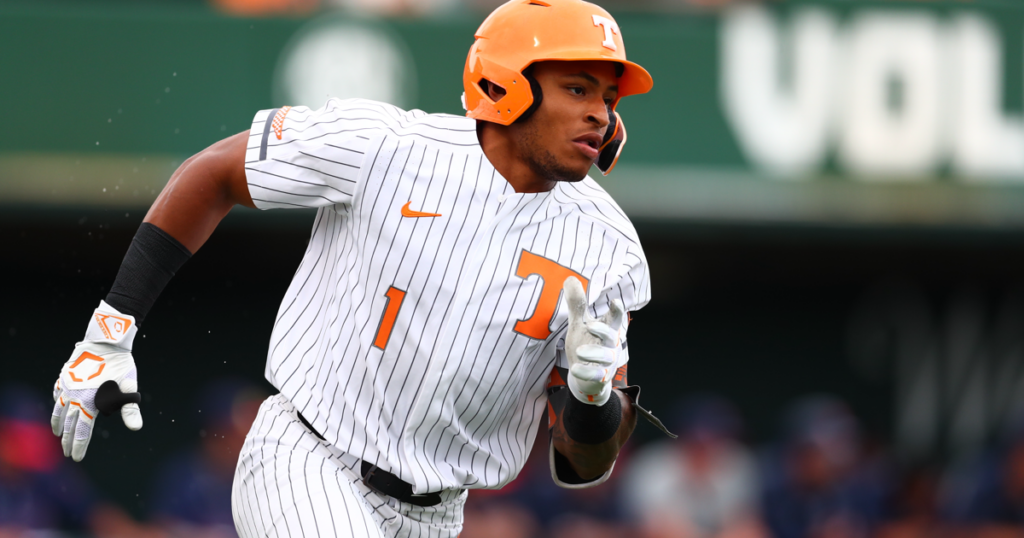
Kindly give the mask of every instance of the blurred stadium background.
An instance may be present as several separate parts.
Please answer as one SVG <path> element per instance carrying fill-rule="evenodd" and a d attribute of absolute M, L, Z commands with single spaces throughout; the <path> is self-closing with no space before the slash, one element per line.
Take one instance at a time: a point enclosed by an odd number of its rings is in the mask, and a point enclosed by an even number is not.
<path fill-rule="evenodd" d="M 644 388 L 644 401 L 682 436 L 672 443 L 641 423 L 608 485 L 577 492 L 555 489 L 541 457 L 504 490 L 471 494 L 464 537 L 827 538 L 1024 537 L 1024 77 L 1024 2 L 1016 0 L 854 1 L 607 0 L 627 39 L 630 58 L 649 68 L 657 81 L 652 94 L 622 102 L 630 139 L 618 169 L 602 182 L 634 220 L 650 260 L 655 300 L 633 316 L 631 380 Z M 102 419 L 84 464 L 69 464 L 49 430 L 49 387 L 106 288 L 149 204 L 178 164 L 213 141 L 247 128 L 255 110 L 288 104 L 318 107 L 330 96 L 372 98 L 433 112 L 460 113 L 461 72 L 472 34 L 495 0 L 194 0 L 0 1 L 0 252 L 4 252 L 0 339 L 7 357 L 0 379 L 0 536 L 233 536 L 227 496 L 235 457 L 259 399 L 273 390 L 262 379 L 267 342 L 278 304 L 306 245 L 312 213 L 235 211 L 164 292 L 136 343 L 146 428 L 131 434 L 115 419 Z"/>

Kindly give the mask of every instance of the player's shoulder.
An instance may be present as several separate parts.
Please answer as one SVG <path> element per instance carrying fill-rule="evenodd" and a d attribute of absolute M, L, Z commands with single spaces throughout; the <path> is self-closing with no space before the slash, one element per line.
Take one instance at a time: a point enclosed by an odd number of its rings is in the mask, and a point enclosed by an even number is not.
<path fill-rule="evenodd" d="M 475 146 L 479 145 L 476 133 L 475 120 L 462 116 L 436 113 L 432 114 L 416 109 L 406 110 L 392 104 L 360 98 L 342 99 L 332 98 L 325 104 L 324 109 L 347 120 L 372 122 L 378 132 L 383 135 L 401 138 L 415 138 L 425 142 L 458 146 Z"/>
<path fill-rule="evenodd" d="M 555 189 L 555 201 L 573 212 L 581 218 L 603 228 L 608 232 L 636 245 L 638 252 L 640 243 L 639 238 L 634 226 L 626 214 L 610 195 L 592 177 L 588 176 L 577 182 L 559 182 Z"/>

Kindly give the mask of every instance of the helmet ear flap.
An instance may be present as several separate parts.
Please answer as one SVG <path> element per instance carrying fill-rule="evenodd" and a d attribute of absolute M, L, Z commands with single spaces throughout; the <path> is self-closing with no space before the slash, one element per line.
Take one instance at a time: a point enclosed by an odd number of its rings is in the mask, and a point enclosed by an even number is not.
<path fill-rule="evenodd" d="M 473 69 L 467 69 L 463 77 L 467 116 L 481 120 L 505 125 L 509 125 L 534 103 L 531 90 L 524 82 L 522 73 L 508 68 L 482 57 L 471 55 Z M 489 96 L 487 88 L 491 83 L 505 89 L 505 95 L 499 99 L 500 105 Z"/>
<path fill-rule="evenodd" d="M 595 163 L 605 177 L 609 174 L 615 166 L 627 139 L 625 127 L 619 114 L 610 108 L 610 122 L 607 128 L 604 140 L 601 146 L 599 155 Z"/>
<path fill-rule="evenodd" d="M 543 95 L 541 87 L 537 81 L 532 75 L 532 65 L 523 70 L 522 74 L 526 79 L 529 82 L 533 98 L 532 104 L 516 119 L 514 123 L 518 123 L 526 121 L 539 107 L 543 100 Z"/>

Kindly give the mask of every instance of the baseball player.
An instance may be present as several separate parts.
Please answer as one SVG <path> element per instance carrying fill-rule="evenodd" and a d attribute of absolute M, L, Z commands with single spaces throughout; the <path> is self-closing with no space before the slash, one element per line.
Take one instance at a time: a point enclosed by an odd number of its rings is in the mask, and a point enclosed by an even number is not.
<path fill-rule="evenodd" d="M 67 455 L 80 462 L 86 452 L 98 413 L 119 413 L 130 430 L 142 428 L 133 338 L 160 291 L 235 204 L 259 208 L 318 208 L 307 251 L 282 302 L 270 340 L 265 376 L 281 392 L 265 400 L 242 448 L 231 496 L 236 527 L 241 536 L 457 537 L 469 488 L 500 488 L 515 478 L 525 463 L 545 410 L 550 430 L 550 465 L 554 482 L 573 489 L 605 482 L 636 421 L 638 387 L 626 387 L 628 312 L 643 307 L 651 296 L 646 258 L 631 222 L 588 173 L 594 163 L 606 174 L 613 167 L 627 136 L 615 108 L 620 98 L 650 91 L 651 75 L 626 57 L 620 28 L 603 8 L 578 0 L 513 0 L 495 10 L 478 29 L 464 71 L 466 117 L 409 111 L 374 101 L 331 99 L 318 111 L 296 106 L 257 112 L 250 130 L 223 140 L 187 160 L 173 175 L 134 238 L 110 292 L 100 304 L 55 385 L 52 426 Z"/>

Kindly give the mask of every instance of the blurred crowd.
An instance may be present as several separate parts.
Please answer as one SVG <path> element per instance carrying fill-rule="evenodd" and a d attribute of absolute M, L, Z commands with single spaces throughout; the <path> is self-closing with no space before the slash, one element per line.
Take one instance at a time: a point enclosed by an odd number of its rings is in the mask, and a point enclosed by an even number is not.
<path fill-rule="evenodd" d="M 633 448 L 620 455 L 611 482 L 589 490 L 562 490 L 552 485 L 542 443 L 516 482 L 498 492 L 474 492 L 468 504 L 464 536 L 498 538 L 574 537 L 705 538 L 1024 538 L 1024 421 L 1009 428 L 1005 437 L 989 449 L 948 469 L 925 463 L 903 464 L 875 440 L 868 439 L 852 410 L 838 398 L 820 395 L 798 399 L 785 411 L 776 440 L 756 449 L 743 441 L 743 423 L 735 407 L 722 397 L 692 396 L 679 404 L 668 420 L 680 435 L 678 440 L 664 439 Z"/>
<path fill-rule="evenodd" d="M 551 480 L 544 431 L 520 477 L 500 491 L 473 490 L 466 508 L 464 537 L 511 538 L 1002 538 L 1024 537 L 1024 421 L 1007 428 L 1005 436 L 983 453 L 948 468 L 925 464 L 901 464 L 880 442 L 867 440 L 858 419 L 840 399 L 824 395 L 798 399 L 784 412 L 776 440 L 756 448 L 745 442 L 742 417 L 729 401 L 711 394 L 686 397 L 665 419 L 681 437 L 625 447 L 610 481 L 598 487 L 579 490 L 558 489 Z M 109 500 L 87 479 L 82 467 L 62 457 L 58 441 L 49 430 L 49 404 L 35 392 L 20 386 L 0 387 L 0 536 L 56 536 L 235 537 L 230 510 L 230 487 L 237 454 L 265 392 L 241 381 L 215 382 L 203 390 L 199 403 L 205 411 L 196 444 L 155 464 L 147 512 L 141 520 Z"/>
<path fill-rule="evenodd" d="M 86 477 L 82 465 L 63 457 L 59 439 L 52 434 L 49 418 L 53 404 L 26 386 L 12 385 L 0 387 L 0 538 L 58 536 L 169 538 L 173 537 L 224 538 L 235 536 L 230 500 L 235 465 L 245 437 L 266 394 L 261 388 L 239 380 L 227 379 L 211 383 L 202 390 L 196 407 L 204 411 L 195 443 L 146 469 L 125 469 L 126 472 L 155 473 L 146 497 L 148 512 L 141 521 L 111 499 Z M 113 424 L 116 419 L 112 417 L 103 419 Z"/>

